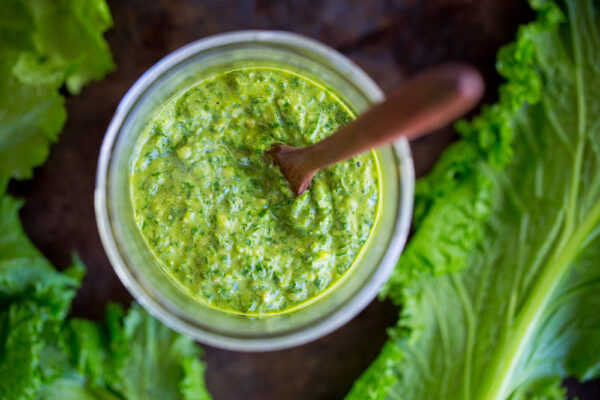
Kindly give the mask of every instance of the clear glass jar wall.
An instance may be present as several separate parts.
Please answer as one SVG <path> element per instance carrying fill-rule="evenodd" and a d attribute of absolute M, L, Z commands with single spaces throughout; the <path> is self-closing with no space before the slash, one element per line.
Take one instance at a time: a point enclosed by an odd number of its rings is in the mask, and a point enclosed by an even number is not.
<path fill-rule="evenodd" d="M 119 105 L 103 142 L 98 167 L 95 198 L 96 216 L 102 240 L 110 260 L 120 279 L 136 299 L 150 312 L 172 328 L 210 345 L 229 349 L 255 351 L 273 350 L 298 345 L 325 335 L 345 323 L 363 309 L 374 297 L 393 269 L 404 245 L 410 225 L 414 187 L 414 171 L 408 143 L 404 140 L 377 152 L 381 169 L 381 215 L 356 265 L 336 288 L 318 301 L 295 312 L 274 316 L 255 318 L 227 313 L 204 305 L 185 294 L 165 273 L 147 247 L 136 225 L 130 200 L 129 176 L 131 157 L 137 138 L 159 109 L 174 96 L 209 75 L 237 68 L 254 66 L 276 67 L 294 71 L 314 80 L 331 89 L 357 114 L 383 98 L 381 91 L 363 71 L 336 51 L 315 41 L 291 33 L 264 31 L 242 31 L 215 36 L 192 43 L 170 54 L 145 73 L 128 92 Z"/>

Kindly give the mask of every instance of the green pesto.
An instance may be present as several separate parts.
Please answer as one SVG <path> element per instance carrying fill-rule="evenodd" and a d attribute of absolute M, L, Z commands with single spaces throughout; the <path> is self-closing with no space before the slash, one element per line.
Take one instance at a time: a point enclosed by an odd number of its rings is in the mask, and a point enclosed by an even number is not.
<path fill-rule="evenodd" d="M 162 266 L 192 295 L 217 308 L 248 314 L 262 314 L 284 312 L 308 302 L 334 285 L 350 268 L 369 235 L 378 214 L 379 170 L 373 152 L 327 168 L 316 175 L 309 190 L 299 197 L 294 196 L 280 172 L 262 153 L 274 142 L 303 146 L 322 139 L 353 119 L 353 115 L 333 94 L 311 81 L 293 73 L 275 69 L 253 68 L 225 72 L 200 82 L 166 105 L 141 136 L 132 164 L 131 195 L 136 221 L 151 250 Z"/>

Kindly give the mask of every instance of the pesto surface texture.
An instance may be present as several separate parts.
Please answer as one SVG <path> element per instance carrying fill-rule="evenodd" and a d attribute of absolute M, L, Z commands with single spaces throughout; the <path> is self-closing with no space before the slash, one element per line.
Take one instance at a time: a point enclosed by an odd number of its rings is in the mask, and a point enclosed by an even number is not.
<path fill-rule="evenodd" d="M 352 119 L 353 115 L 332 93 L 306 78 L 283 70 L 263 68 L 246 68 L 211 76 L 185 91 L 163 108 L 140 137 L 131 172 L 131 195 L 136 221 L 150 249 L 161 265 L 189 294 L 217 308 L 252 315 L 285 312 L 309 303 L 333 286 L 350 268 L 368 238 L 378 214 L 379 174 L 376 157 L 370 153 L 330 167 L 316 175 L 309 190 L 297 198 L 279 171 L 264 154 L 265 149 L 277 142 L 298 146 L 304 146 L 324 138 Z"/>

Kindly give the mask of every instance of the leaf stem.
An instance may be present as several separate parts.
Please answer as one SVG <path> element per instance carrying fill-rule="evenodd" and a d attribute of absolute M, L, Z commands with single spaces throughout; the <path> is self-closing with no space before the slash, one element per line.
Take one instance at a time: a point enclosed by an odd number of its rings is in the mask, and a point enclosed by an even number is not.
<path fill-rule="evenodd" d="M 493 354 L 489 364 L 493 367 L 485 372 L 476 398 L 490 400 L 504 400 L 508 398 L 512 389 L 510 385 L 516 367 L 538 326 L 556 289 L 575 258 L 578 254 L 589 233 L 595 228 L 600 219 L 600 198 L 590 211 L 585 220 L 572 234 L 563 247 L 557 246 L 549 260 L 542 270 L 539 278 L 536 282 L 523 308 L 516 318 L 514 327 L 506 332 Z"/>

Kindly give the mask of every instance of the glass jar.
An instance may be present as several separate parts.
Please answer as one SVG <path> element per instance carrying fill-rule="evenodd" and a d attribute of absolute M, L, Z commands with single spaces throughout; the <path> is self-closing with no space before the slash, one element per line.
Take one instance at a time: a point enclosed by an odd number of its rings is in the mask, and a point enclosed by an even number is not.
<path fill-rule="evenodd" d="M 277 67 L 293 71 L 312 79 L 333 91 L 357 115 L 384 98 L 381 90 L 360 68 L 338 52 L 316 41 L 291 33 L 268 31 L 241 31 L 213 36 L 190 44 L 168 55 L 142 75 L 122 99 L 108 128 L 100 153 L 95 194 L 96 217 L 103 244 L 116 273 L 133 296 L 152 314 L 170 327 L 199 341 L 218 347 L 236 350 L 257 351 L 273 350 L 299 345 L 318 338 L 345 324 L 370 303 L 393 270 L 407 237 L 411 218 L 414 189 L 414 169 L 407 140 L 400 140 L 392 146 L 377 151 L 382 182 L 380 192 L 380 216 L 356 263 L 337 286 L 316 302 L 293 312 L 270 316 L 252 317 L 230 313 L 209 307 L 192 298 L 169 279 L 149 250 L 136 224 L 131 203 L 129 182 L 133 151 L 138 137 L 160 109 L 174 96 L 212 74 L 242 67 L 258 66 Z"/>

